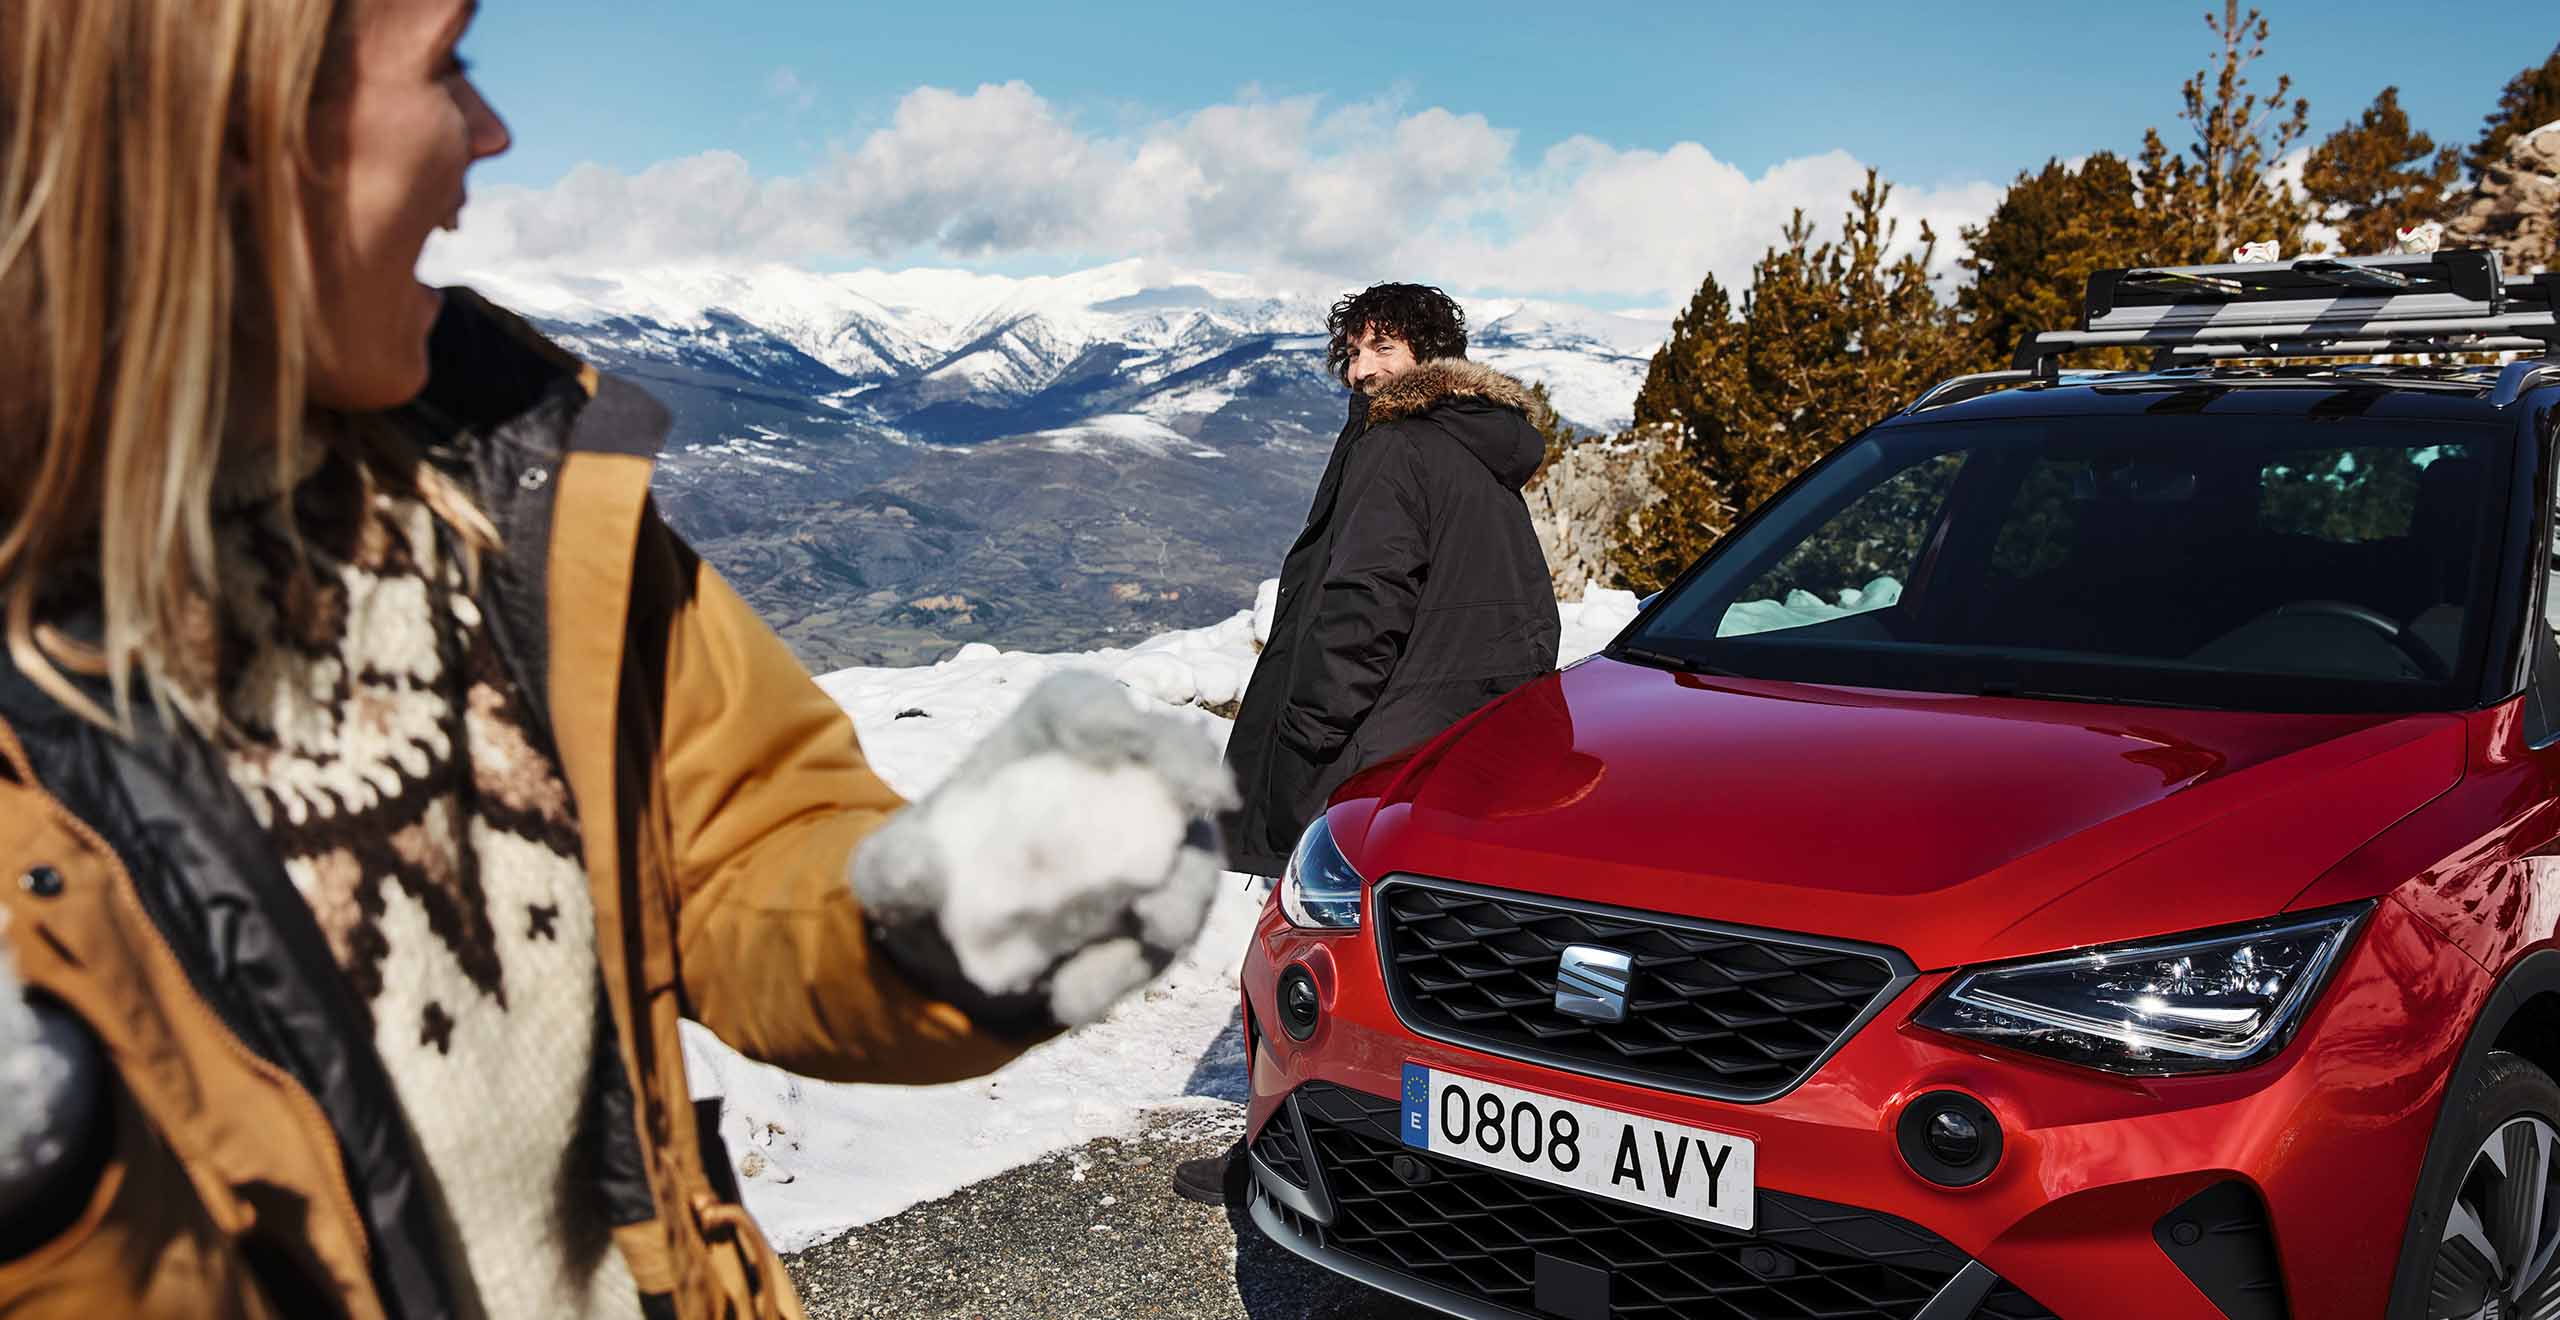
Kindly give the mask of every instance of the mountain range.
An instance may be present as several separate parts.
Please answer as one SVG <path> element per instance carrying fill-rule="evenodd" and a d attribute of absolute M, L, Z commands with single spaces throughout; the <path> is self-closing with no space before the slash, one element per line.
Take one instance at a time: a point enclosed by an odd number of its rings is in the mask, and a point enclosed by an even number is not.
<path fill-rule="evenodd" d="M 1088 647 L 1216 620 L 1245 605 L 1292 540 L 1347 403 L 1324 366 L 1326 304 L 1226 274 L 1172 271 L 1126 262 L 1062 276 L 1018 278 L 943 270 L 825 273 L 777 268 L 462 277 L 597 366 L 633 378 L 670 406 L 677 420 L 655 489 L 662 510 L 816 668 L 927 662 L 970 640 L 1045 650 Z M 1622 426 L 1665 322 L 1550 303 L 1469 301 L 1470 356 L 1547 388 L 1560 416 L 1588 430 Z"/>

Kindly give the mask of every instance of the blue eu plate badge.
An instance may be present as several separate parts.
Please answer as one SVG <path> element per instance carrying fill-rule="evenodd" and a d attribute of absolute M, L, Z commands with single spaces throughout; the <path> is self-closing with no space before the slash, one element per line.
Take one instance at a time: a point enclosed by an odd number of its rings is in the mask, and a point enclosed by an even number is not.
<path fill-rule="evenodd" d="M 1431 1085 L 1430 1070 L 1425 1066 L 1408 1062 L 1402 1068 L 1402 1107 L 1401 1138 L 1405 1145 L 1429 1150 L 1430 1134 L 1429 1114 Z"/>

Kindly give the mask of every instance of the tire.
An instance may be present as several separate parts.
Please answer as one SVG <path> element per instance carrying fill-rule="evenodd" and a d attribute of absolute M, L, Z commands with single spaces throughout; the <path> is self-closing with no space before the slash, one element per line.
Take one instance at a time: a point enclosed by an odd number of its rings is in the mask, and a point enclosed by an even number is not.
<path fill-rule="evenodd" d="M 2447 1099 L 2452 1107 L 2422 1171 L 2407 1233 L 2411 1239 L 2403 1258 L 2422 1262 L 2424 1320 L 2560 1320 L 2560 1181 L 2560 1083 L 2519 1054 L 2491 1052 L 2467 1094 Z"/>

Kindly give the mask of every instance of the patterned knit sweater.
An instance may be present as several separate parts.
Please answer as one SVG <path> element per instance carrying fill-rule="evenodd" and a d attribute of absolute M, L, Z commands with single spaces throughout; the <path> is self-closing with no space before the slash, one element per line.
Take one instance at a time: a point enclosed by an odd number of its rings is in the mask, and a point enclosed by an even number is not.
<path fill-rule="evenodd" d="M 597 1207 L 581 1153 L 592 1149 L 593 1085 L 601 1019 L 591 903 L 568 791 L 484 626 L 453 537 L 415 496 L 367 488 L 351 464 L 314 458 L 289 498 L 266 493 L 255 478 L 224 485 L 216 529 L 222 588 L 219 682 L 226 766 L 313 912 L 365 1016 L 433 1183 L 463 1308 L 490 1316 L 636 1317 L 638 1294 Z M 311 572 L 298 571 L 296 527 Z"/>

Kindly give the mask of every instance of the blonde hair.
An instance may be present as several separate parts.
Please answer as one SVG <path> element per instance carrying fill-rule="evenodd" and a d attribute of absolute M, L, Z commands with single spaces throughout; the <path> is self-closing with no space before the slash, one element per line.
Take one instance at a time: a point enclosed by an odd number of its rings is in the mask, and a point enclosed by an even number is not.
<path fill-rule="evenodd" d="M 305 349 L 317 327 L 310 200 L 323 173 L 311 150 L 312 107 L 343 60 L 355 0 L 9 0 L 0 7 L 0 529 L 0 614 L 11 659 L 33 682 L 91 721 L 129 732 L 131 675 L 141 672 L 155 700 L 202 724 L 211 682 L 214 481 L 225 460 L 271 452 L 280 481 L 306 441 Z M 98 647 L 72 641 L 43 626 L 39 602 L 49 588 L 93 574 L 104 620 Z M 483 534 L 488 523 L 412 451 L 393 460 L 440 511 Z M 66 679 L 57 665 L 109 677 L 112 716 Z M 328 427 L 328 443 L 351 446 L 345 428 Z"/>

